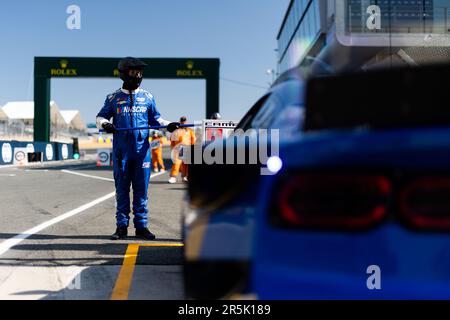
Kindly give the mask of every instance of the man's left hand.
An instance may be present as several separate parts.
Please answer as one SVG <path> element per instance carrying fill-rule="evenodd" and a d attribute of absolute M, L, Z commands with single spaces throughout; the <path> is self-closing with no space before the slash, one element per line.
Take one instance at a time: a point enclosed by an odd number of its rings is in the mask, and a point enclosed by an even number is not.
<path fill-rule="evenodd" d="M 167 125 L 167 131 L 171 133 L 177 129 L 180 128 L 181 124 L 178 122 L 172 122 Z"/>

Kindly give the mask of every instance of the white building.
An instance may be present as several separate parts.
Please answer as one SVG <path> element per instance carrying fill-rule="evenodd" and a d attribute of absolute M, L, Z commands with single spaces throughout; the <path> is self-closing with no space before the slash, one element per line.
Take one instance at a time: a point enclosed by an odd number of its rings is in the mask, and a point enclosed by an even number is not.
<path fill-rule="evenodd" d="M 18 136 L 24 138 L 33 134 L 34 114 L 34 101 L 13 101 L 5 104 L 0 110 L 0 134 L 11 137 Z M 62 136 L 83 135 L 86 131 L 86 127 L 84 122 L 82 119 L 78 110 L 73 110 L 61 111 L 59 107 L 55 101 L 50 101 L 50 108 L 51 134 L 55 139 L 58 136 Z"/>
<path fill-rule="evenodd" d="M 86 126 L 78 110 L 61 110 L 60 112 L 66 124 L 69 129 L 77 130 L 81 131 L 86 130 Z"/>
<path fill-rule="evenodd" d="M 23 121 L 25 124 L 25 126 L 32 126 L 34 119 L 34 101 L 15 101 L 9 102 L 2 108 L 2 110 L 8 118 L 9 122 L 16 122 Z M 67 128 L 66 122 L 61 114 L 58 106 L 55 101 L 50 101 L 50 110 L 51 126 L 59 129 L 63 128 Z"/>
<path fill-rule="evenodd" d="M 1 108 L 0 106 L 0 122 L 4 122 L 8 120 L 8 116 L 6 114 Z"/>

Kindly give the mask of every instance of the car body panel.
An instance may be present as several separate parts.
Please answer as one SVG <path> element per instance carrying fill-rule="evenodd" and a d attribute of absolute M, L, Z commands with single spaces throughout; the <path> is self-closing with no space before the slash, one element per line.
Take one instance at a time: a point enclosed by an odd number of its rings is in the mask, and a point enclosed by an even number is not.
<path fill-rule="evenodd" d="M 267 177 L 261 183 L 261 201 L 257 211 L 255 230 L 255 253 L 252 266 L 252 288 L 259 298 L 267 299 L 450 299 L 450 232 L 440 231 L 413 230 L 397 222 L 388 221 L 372 229 L 351 232 L 331 230 L 281 229 L 269 223 L 270 202 L 276 192 L 274 188 L 277 177 Z M 363 131 L 344 130 L 306 135 L 280 147 L 280 155 L 284 162 L 284 171 L 332 169 L 337 173 L 356 168 L 369 173 L 375 169 L 388 172 L 401 171 L 417 172 L 421 175 L 450 173 L 450 128 L 423 128 L 417 129 Z M 370 275 L 366 271 L 371 264 L 381 268 L 381 290 L 369 290 L 366 282 Z"/>

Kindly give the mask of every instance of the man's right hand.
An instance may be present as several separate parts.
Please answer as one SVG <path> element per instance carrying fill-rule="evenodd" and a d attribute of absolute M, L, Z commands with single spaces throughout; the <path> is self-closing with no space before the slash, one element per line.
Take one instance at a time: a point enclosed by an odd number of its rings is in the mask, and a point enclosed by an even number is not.
<path fill-rule="evenodd" d="M 106 133 L 113 134 L 116 132 L 116 128 L 115 127 L 112 123 L 108 122 L 106 122 L 102 124 L 102 127 Z"/>

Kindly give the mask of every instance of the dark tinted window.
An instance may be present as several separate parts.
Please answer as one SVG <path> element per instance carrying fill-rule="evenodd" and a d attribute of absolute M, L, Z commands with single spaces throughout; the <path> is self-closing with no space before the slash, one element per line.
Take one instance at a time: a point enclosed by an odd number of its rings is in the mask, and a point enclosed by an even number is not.
<path fill-rule="evenodd" d="M 269 128 L 271 124 L 277 116 L 278 112 L 283 106 L 281 101 L 276 94 L 271 94 L 268 98 L 255 116 L 251 123 L 251 128 L 256 129 L 264 129 Z"/>
<path fill-rule="evenodd" d="M 250 128 L 253 120 L 270 95 L 271 94 L 267 94 L 255 103 L 247 113 L 241 120 L 237 126 L 236 129 L 241 129 L 245 131 L 246 130 Z"/>

